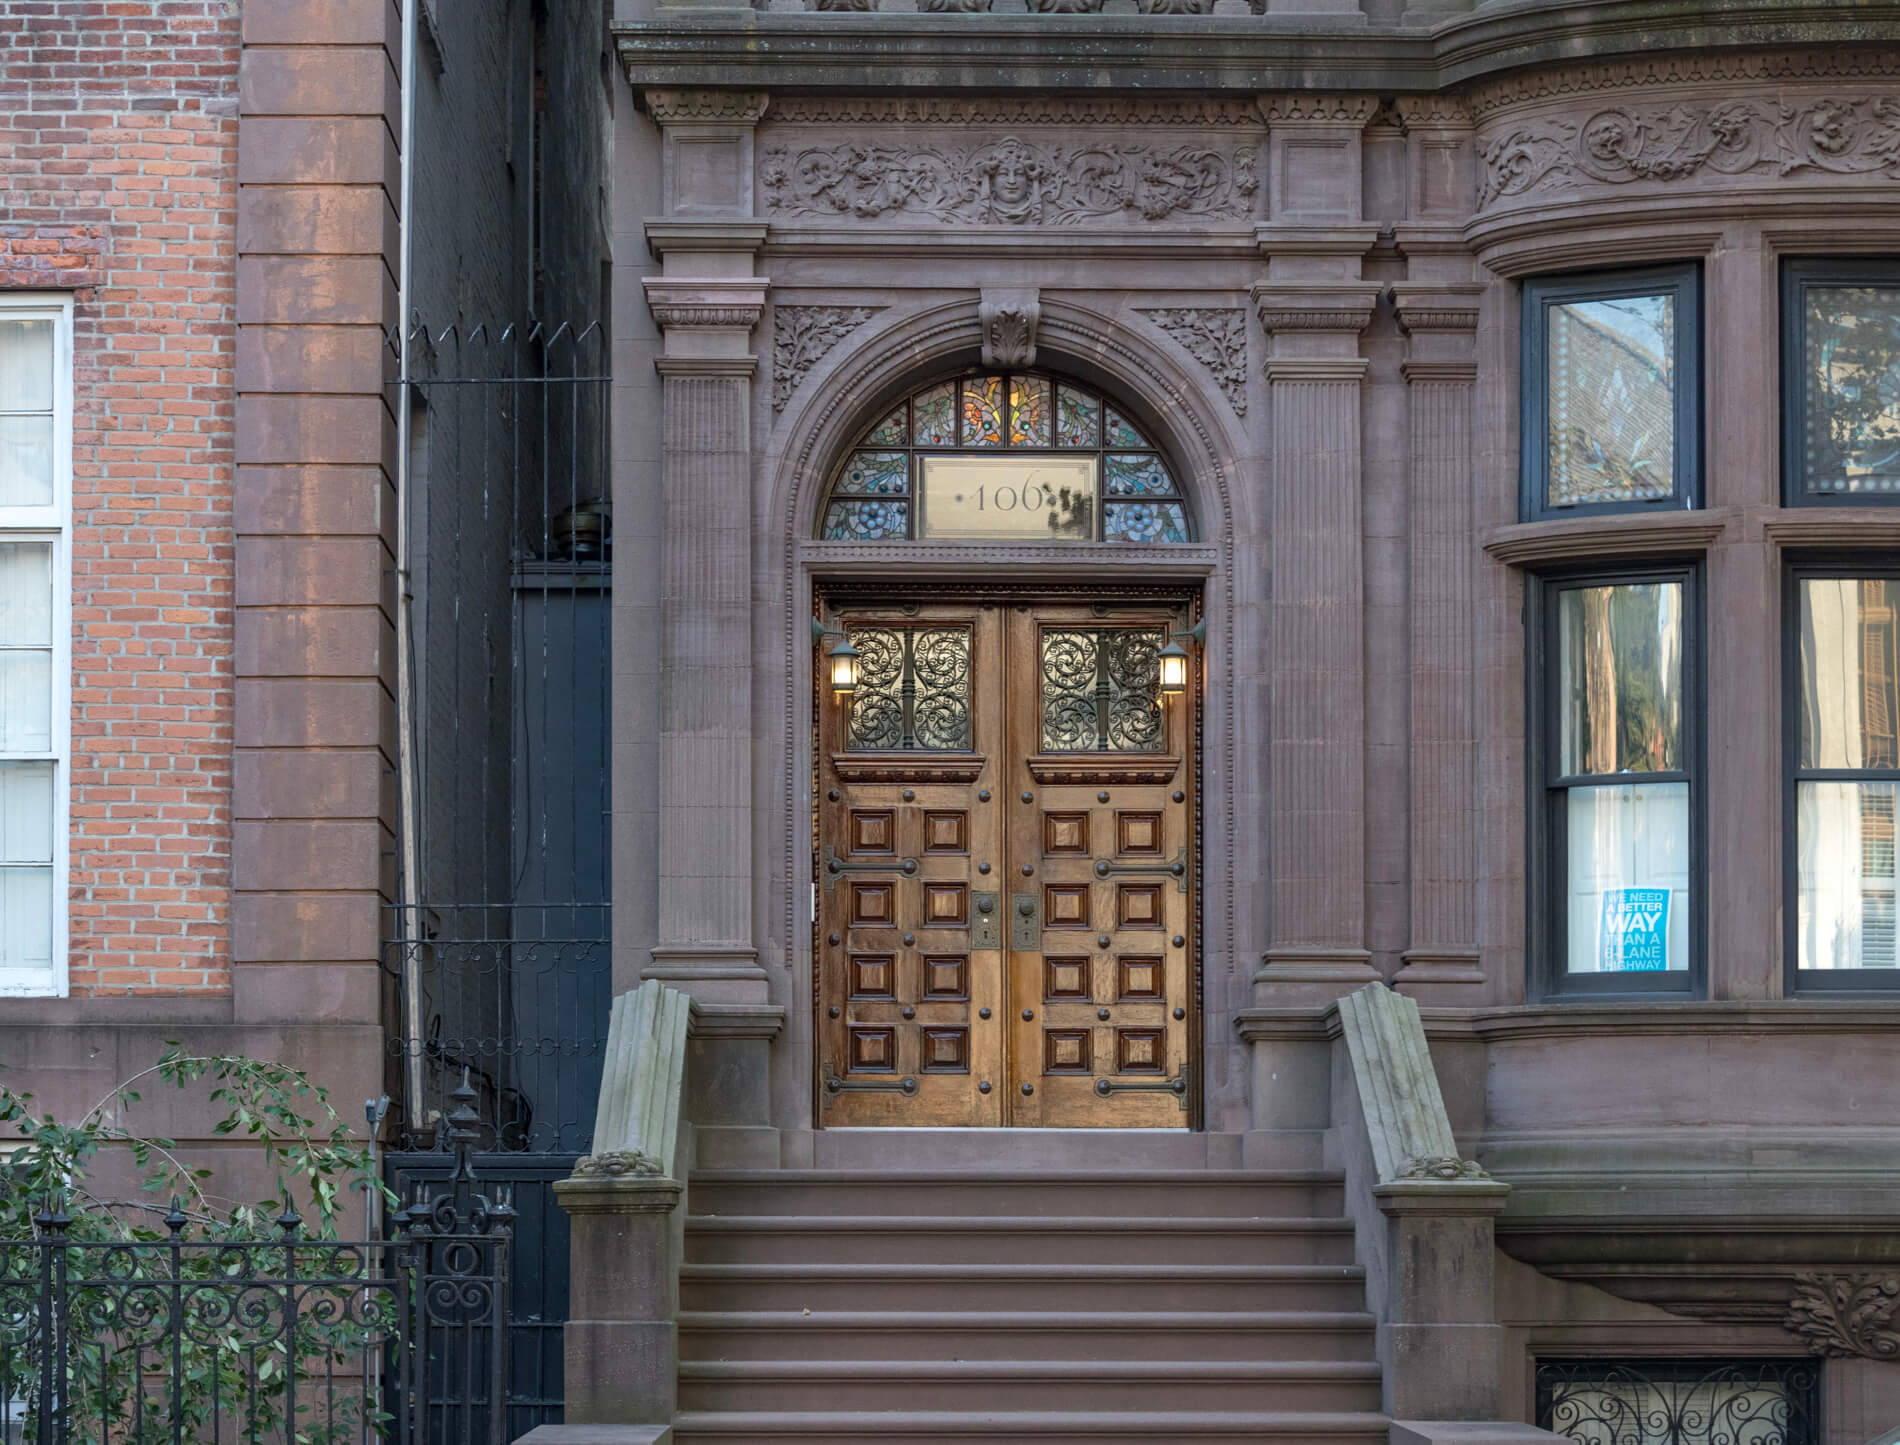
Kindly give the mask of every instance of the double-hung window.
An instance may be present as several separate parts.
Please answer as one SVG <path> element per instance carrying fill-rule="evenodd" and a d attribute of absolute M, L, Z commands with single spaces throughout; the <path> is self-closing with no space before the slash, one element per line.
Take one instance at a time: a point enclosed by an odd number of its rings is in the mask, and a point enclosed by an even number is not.
<path fill-rule="evenodd" d="M 1523 297 L 1522 519 L 1532 521 L 1614 512 L 1691 508 L 1700 505 L 1700 270 L 1694 263 L 1627 271 L 1540 278 L 1525 282 Z"/>
<path fill-rule="evenodd" d="M 66 990 L 66 895 L 70 666 L 70 485 L 72 360 L 72 306 L 69 298 L 38 295 L 0 296 L 0 994 L 60 994 Z"/>
<path fill-rule="evenodd" d="M 1544 995 L 1694 993 L 1701 981 L 1700 623 L 1697 569 L 1678 566 L 1545 578 L 1534 593 L 1539 612 L 1534 766 L 1537 771 L 1533 858 L 1533 950 Z"/>
<path fill-rule="evenodd" d="M 1862 505 L 1900 502 L 1900 259 L 1784 260 L 1782 275 L 1783 489 L 1787 505 L 1838 504 Z"/>
<path fill-rule="evenodd" d="M 1896 802 L 1900 786 L 1900 568 L 1871 568 L 1864 562 L 1838 567 L 1796 566 L 1789 575 L 1787 670 L 1794 715 L 1785 725 L 1790 754 L 1787 836 L 1793 897 L 1786 908 L 1791 988 L 1804 992 L 1900 988 L 1900 945 L 1896 941 Z"/>

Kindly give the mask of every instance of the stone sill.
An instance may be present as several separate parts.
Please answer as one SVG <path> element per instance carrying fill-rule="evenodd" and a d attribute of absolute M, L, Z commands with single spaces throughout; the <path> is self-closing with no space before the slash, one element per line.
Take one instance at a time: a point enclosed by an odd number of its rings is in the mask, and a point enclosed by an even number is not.
<path fill-rule="evenodd" d="M 1572 519 L 1514 524 L 1497 528 L 1485 535 L 1484 552 L 1501 562 L 1520 567 L 1584 561 L 1615 561 L 1623 558 L 1703 553 L 1723 535 L 1735 513 L 1729 508 L 1631 514 L 1600 514 Z"/>
<path fill-rule="evenodd" d="M 1463 1009 L 1421 1007 L 1422 1021 L 1429 1038 L 1480 1038 L 1488 1042 L 1556 1035 L 1573 1036 L 1657 1037 L 1763 1033 L 1836 1034 L 1900 1033 L 1900 997 L 1860 996 L 1851 999 L 1711 1000 L 1678 1001 L 1654 999 L 1503 1006 Z M 1341 1036 L 1337 1015 L 1329 1006 L 1310 1008 L 1255 1007 L 1241 1010 L 1234 1019 L 1237 1035 L 1246 1042 L 1282 1039 L 1319 1042 Z"/>

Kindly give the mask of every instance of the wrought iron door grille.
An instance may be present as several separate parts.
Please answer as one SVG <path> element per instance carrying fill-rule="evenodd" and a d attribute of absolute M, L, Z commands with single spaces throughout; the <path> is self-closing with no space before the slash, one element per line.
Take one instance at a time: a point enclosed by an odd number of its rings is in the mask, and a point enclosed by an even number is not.
<path fill-rule="evenodd" d="M 1570 1437 L 1581 1445 L 1819 1445 L 1819 1369 L 1812 1359 L 1733 1359 L 1677 1358 L 1624 1360 L 1539 1360 L 1535 1372 L 1537 1423 L 1543 1428 Z"/>

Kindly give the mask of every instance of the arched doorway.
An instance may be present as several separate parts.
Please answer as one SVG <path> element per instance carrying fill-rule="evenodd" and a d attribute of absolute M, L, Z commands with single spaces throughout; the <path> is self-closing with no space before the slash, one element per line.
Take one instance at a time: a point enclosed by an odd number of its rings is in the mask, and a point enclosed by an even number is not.
<path fill-rule="evenodd" d="M 1006 585 L 883 577 L 874 586 L 831 585 L 820 592 L 815 859 L 816 1050 L 821 1121 L 826 1124 L 1187 1127 L 1196 1045 L 1198 686 L 1197 596 L 1188 590 L 1012 580 Z M 920 388 L 863 430 L 836 466 L 816 517 L 820 540 L 1192 543 L 1194 519 L 1165 454 L 1116 402 L 1089 387 L 1042 373 L 976 372 Z"/>

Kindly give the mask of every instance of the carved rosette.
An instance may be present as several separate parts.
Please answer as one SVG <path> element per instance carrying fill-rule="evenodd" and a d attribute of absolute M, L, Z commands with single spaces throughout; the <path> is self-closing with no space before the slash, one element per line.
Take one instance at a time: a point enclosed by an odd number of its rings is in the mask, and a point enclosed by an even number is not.
<path fill-rule="evenodd" d="M 1155 222 L 1178 218 L 1251 220 L 1258 186 L 1255 145 L 1159 144 L 1113 141 L 1082 145 L 1045 144 L 1010 135 L 989 142 L 931 145 L 846 144 L 772 147 L 765 152 L 759 172 L 765 210 L 772 215 L 869 221 L 897 217 L 951 224 L 1075 226 L 1112 220 Z"/>
<path fill-rule="evenodd" d="M 1900 95 L 1844 93 L 1793 100 L 1728 99 L 1700 104 L 1610 105 L 1579 121 L 1555 117 L 1522 122 L 1488 136 L 1481 144 L 1480 210 L 1516 196 L 1595 183 L 1602 185 L 1699 182 L 1752 173 L 1784 177 L 1877 176 L 1900 179 Z"/>
<path fill-rule="evenodd" d="M 1247 345 L 1245 311 L 1237 308 L 1164 308 L 1142 311 L 1165 333 L 1192 356 L 1209 373 L 1238 416 L 1247 414 Z"/>
<path fill-rule="evenodd" d="M 1815 1355 L 1900 1361 L 1900 1275 L 1799 1273 L 1783 1327 L 1803 1340 Z"/>
<path fill-rule="evenodd" d="M 773 411 L 781 413 L 809 370 L 847 336 L 883 307 L 801 306 L 779 306 L 774 308 L 773 377 Z"/>
<path fill-rule="evenodd" d="M 1489 1182 L 1491 1177 L 1476 1161 L 1463 1160 L 1456 1156 L 1409 1157 L 1398 1177 L 1402 1181 L 1453 1182 L 1481 1181 Z"/>

